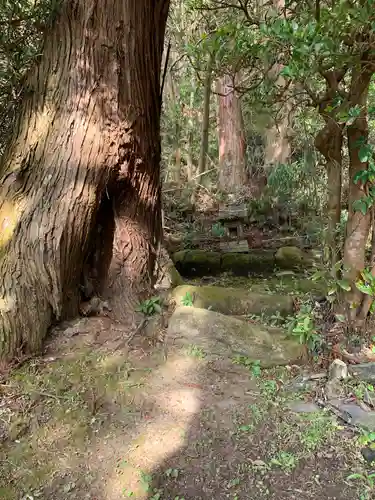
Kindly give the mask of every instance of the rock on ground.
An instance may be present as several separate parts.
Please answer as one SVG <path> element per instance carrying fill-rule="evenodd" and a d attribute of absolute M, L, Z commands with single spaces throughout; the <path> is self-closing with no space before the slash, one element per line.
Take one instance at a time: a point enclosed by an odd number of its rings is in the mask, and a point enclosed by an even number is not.
<path fill-rule="evenodd" d="M 344 400 L 338 399 L 333 399 L 328 402 L 338 409 L 343 415 L 342 419 L 349 423 L 366 429 L 371 432 L 375 431 L 375 411 L 366 411 L 360 407 L 355 403 L 349 403 Z"/>
<path fill-rule="evenodd" d="M 282 247 L 276 252 L 275 259 L 278 266 L 285 269 L 291 269 L 296 268 L 303 269 L 307 267 L 311 267 L 313 260 L 311 255 L 297 247 L 290 246 L 288 247 Z"/>
<path fill-rule="evenodd" d="M 183 303 L 184 298 L 188 297 L 192 299 L 192 306 L 199 308 L 208 309 L 225 314 L 234 315 L 257 314 L 273 314 L 278 312 L 282 315 L 288 315 L 292 313 L 294 306 L 292 297 L 288 296 L 276 295 L 254 292 L 239 288 L 226 288 L 218 286 L 204 286 L 182 285 L 171 291 L 170 298 L 174 300 L 177 305 L 188 305 Z"/>
<path fill-rule="evenodd" d="M 168 338 L 176 345 L 189 347 L 193 345 L 199 347 L 207 358 L 232 358 L 239 355 L 253 361 L 260 361 L 261 366 L 265 367 L 292 364 L 302 357 L 304 352 L 303 347 L 292 340 L 285 338 L 285 334 L 280 330 L 252 324 L 238 319 L 215 312 L 203 309 L 182 306 L 177 307 L 170 319 L 168 327 Z"/>
<path fill-rule="evenodd" d="M 335 359 L 330 365 L 328 377 L 330 381 L 335 380 L 342 380 L 347 378 L 348 376 L 348 370 L 347 365 L 343 361 L 339 359 Z"/>
<path fill-rule="evenodd" d="M 350 367 L 350 371 L 353 376 L 365 382 L 371 383 L 375 383 L 375 362 L 371 362 L 367 363 L 359 364 Z"/>

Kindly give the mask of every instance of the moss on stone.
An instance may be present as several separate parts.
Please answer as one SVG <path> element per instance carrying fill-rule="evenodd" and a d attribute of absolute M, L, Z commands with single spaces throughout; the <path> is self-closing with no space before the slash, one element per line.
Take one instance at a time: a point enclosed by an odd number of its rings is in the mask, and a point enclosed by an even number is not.
<path fill-rule="evenodd" d="M 185 282 L 184 281 L 180 274 L 174 265 L 173 266 L 171 265 L 168 269 L 169 276 L 171 281 L 171 285 L 173 288 L 181 285 Z"/>
<path fill-rule="evenodd" d="M 222 272 L 231 272 L 238 276 L 242 276 L 266 274 L 272 274 L 275 264 L 273 252 L 265 251 L 260 252 L 251 252 L 246 254 L 238 253 L 229 253 L 223 254 L 221 268 Z"/>
<path fill-rule="evenodd" d="M 305 269 L 312 266 L 313 260 L 311 255 L 297 247 L 291 246 L 281 248 L 276 252 L 275 259 L 277 264 L 280 268 L 287 269 Z"/>
<path fill-rule="evenodd" d="M 221 270 L 221 254 L 218 252 L 212 252 L 201 250 L 183 250 L 174 254 L 172 258 L 177 270 L 184 276 L 202 276 L 219 274 Z"/>
<path fill-rule="evenodd" d="M 282 315 L 290 315 L 293 311 L 293 301 L 292 297 L 287 296 L 253 292 L 245 289 L 237 288 L 226 288 L 218 286 L 205 286 L 183 285 L 176 288 L 171 292 L 170 297 L 175 301 L 177 305 L 182 305 L 184 301 L 184 297 L 191 296 L 194 307 L 208 309 L 229 315 L 260 314 L 270 314 L 278 313 Z"/>
<path fill-rule="evenodd" d="M 275 254 L 273 250 L 252 251 L 248 253 L 218 252 L 199 250 L 183 250 L 175 253 L 172 258 L 177 270 L 185 277 L 200 277 L 204 276 L 217 275 L 221 273 L 231 273 L 236 276 L 257 276 L 264 275 L 268 277 L 273 276 L 276 266 L 283 269 L 293 270 L 294 269 L 304 270 L 311 267 L 313 263 L 313 257 L 308 253 L 303 251 L 296 247 L 282 247 Z"/>
<path fill-rule="evenodd" d="M 251 361 L 259 361 L 262 367 L 269 367 L 294 363 L 303 356 L 304 350 L 303 346 L 286 337 L 284 332 L 278 329 L 258 325 L 250 324 L 242 320 L 204 309 L 184 307 L 178 307 L 170 319 L 168 327 L 168 334 L 175 339 L 176 345 L 196 345 L 206 353 L 206 359 L 219 357 L 232 359 L 236 355 L 244 356 Z"/>
<path fill-rule="evenodd" d="M 274 293 L 299 295 L 302 294 L 310 294 L 314 296 L 325 296 L 327 293 L 327 287 L 322 283 L 317 283 L 306 277 L 297 274 L 288 276 L 278 276 L 276 273 L 274 276 L 264 279 L 250 282 L 249 286 L 251 290 L 260 293 L 266 293 L 270 291 Z"/>

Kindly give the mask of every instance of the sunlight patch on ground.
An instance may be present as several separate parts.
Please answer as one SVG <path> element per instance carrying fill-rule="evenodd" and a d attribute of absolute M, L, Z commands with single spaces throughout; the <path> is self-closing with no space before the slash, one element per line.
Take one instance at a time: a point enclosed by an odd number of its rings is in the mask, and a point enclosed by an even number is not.
<path fill-rule="evenodd" d="M 164 365 L 154 372 L 150 378 L 147 391 L 157 410 L 157 414 L 149 417 L 149 421 L 139 427 L 127 443 L 119 446 L 119 436 L 117 436 L 117 443 L 112 443 L 110 448 L 116 449 L 116 453 L 121 466 L 117 468 L 107 482 L 105 490 L 105 499 L 111 499 L 121 498 L 121 494 L 140 499 L 148 498 L 148 488 L 151 482 L 151 472 L 170 456 L 174 454 L 186 444 L 186 434 L 195 415 L 199 413 L 201 405 L 200 398 L 201 391 L 194 387 L 189 388 L 184 386 L 191 378 L 196 376 L 198 362 L 194 359 L 179 355 L 173 357 Z"/>

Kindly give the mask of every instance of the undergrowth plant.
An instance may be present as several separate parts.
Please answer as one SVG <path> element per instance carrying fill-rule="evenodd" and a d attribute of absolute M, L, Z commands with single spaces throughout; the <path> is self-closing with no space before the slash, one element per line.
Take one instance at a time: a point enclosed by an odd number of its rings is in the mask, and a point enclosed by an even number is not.
<path fill-rule="evenodd" d="M 338 299 L 341 291 L 346 291 L 346 292 L 350 290 L 350 283 L 346 280 L 335 277 L 342 274 L 342 267 L 343 263 L 341 259 L 335 265 L 333 270 L 328 268 L 329 267 L 324 267 L 315 271 L 311 278 L 315 282 L 324 284 L 327 288 L 327 301 L 331 303 L 331 304 L 335 303 Z"/>
<path fill-rule="evenodd" d="M 218 237 L 223 237 L 225 234 L 225 228 L 220 222 L 216 222 L 218 223 L 213 224 L 211 230 L 213 236 Z"/>
<path fill-rule="evenodd" d="M 149 299 L 147 299 L 141 302 L 136 309 L 137 311 L 142 313 L 146 316 L 151 316 L 158 313 L 161 313 L 162 307 L 161 309 L 162 302 L 160 297 L 152 297 Z"/>
<path fill-rule="evenodd" d="M 364 430 L 363 430 L 361 435 L 358 438 L 358 443 L 363 446 L 366 446 L 372 449 L 375 449 L 375 432 L 371 432 Z"/>
<path fill-rule="evenodd" d="M 373 496 L 375 492 L 375 472 L 369 473 L 365 472 L 363 473 L 356 473 L 350 474 L 347 478 L 348 481 L 359 481 L 364 489 L 360 492 L 359 500 L 370 500 Z"/>
<path fill-rule="evenodd" d="M 375 276 L 372 274 L 370 269 L 364 269 L 361 273 L 359 278 L 356 283 L 356 288 L 364 294 L 369 296 L 375 299 Z M 369 313 L 373 313 L 375 310 L 375 302 L 372 302 Z"/>
<path fill-rule="evenodd" d="M 306 303 L 307 304 L 302 304 L 300 309 L 290 321 L 288 328 L 288 332 L 291 337 L 297 339 L 299 343 L 306 346 L 310 353 L 316 353 L 321 345 L 321 338 L 316 329 L 316 321 L 313 308 L 310 304 Z"/>
<path fill-rule="evenodd" d="M 181 302 L 183 306 L 192 307 L 193 305 L 194 300 L 193 296 L 190 292 L 186 292 L 184 296 L 182 297 Z"/>
<path fill-rule="evenodd" d="M 261 369 L 260 360 L 252 360 L 245 356 L 241 355 L 236 355 L 233 359 L 233 363 L 239 365 L 245 366 L 250 372 L 252 376 L 256 378 L 260 377 L 261 373 Z"/>

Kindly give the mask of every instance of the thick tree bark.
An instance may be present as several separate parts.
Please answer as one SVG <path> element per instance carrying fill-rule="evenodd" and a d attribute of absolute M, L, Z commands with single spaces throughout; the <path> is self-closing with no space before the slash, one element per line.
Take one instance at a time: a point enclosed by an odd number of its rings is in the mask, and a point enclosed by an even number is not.
<path fill-rule="evenodd" d="M 348 147 L 350 160 L 349 175 L 350 182 L 349 187 L 349 212 L 344 249 L 344 263 L 345 277 L 351 284 L 351 290 L 346 296 L 346 302 L 350 311 L 350 320 L 355 321 L 358 308 L 361 304 L 362 296 L 361 292 L 356 288 L 355 284 L 360 272 L 365 268 L 365 251 L 371 223 L 371 210 L 364 214 L 353 209 L 353 205 L 356 201 L 361 199 L 365 194 L 364 186 L 359 183 L 356 184 L 352 181 L 357 173 L 367 168 L 367 164 L 360 161 L 359 152 L 361 142 L 367 142 L 368 138 L 367 99 L 369 87 L 373 71 L 371 66 L 366 62 L 357 69 L 353 70 L 350 94 L 350 103 L 352 107 L 357 105 L 361 110 L 360 116 L 347 128 Z"/>
<path fill-rule="evenodd" d="M 126 299 L 132 288 L 137 291 L 149 284 L 161 231 L 159 169 L 160 66 L 169 0 L 102 0 L 64 0 L 59 17 L 46 38 L 44 51 L 39 65 L 27 81 L 21 112 L 15 132 L 0 168 L 0 358 L 11 359 L 21 348 L 33 353 L 39 349 L 51 323 L 71 317 L 78 313 L 81 296 L 82 274 L 86 277 L 85 292 L 88 296 L 100 292 L 111 298 L 115 297 L 112 308 L 121 320 L 125 317 Z"/>
<path fill-rule="evenodd" d="M 217 82 L 218 101 L 219 105 L 218 122 L 219 144 L 219 187 L 224 192 L 234 192 L 240 187 L 247 183 L 247 176 L 245 156 L 246 146 L 243 120 L 240 101 L 233 88 L 232 80 L 227 74 Z"/>

